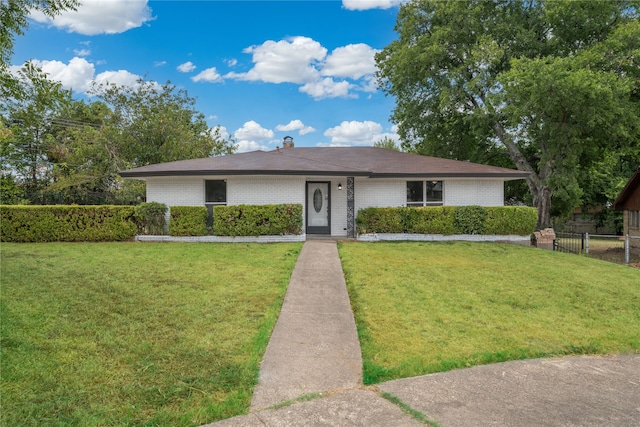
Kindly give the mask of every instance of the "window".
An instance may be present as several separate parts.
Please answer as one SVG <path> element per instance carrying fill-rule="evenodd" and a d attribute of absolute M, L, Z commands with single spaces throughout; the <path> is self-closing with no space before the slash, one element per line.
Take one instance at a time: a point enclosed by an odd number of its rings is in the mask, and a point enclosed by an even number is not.
<path fill-rule="evenodd" d="M 423 188 L 423 181 L 407 181 L 407 206 L 423 206 L 424 195 Z"/>
<path fill-rule="evenodd" d="M 205 204 L 211 204 L 222 205 L 226 204 L 226 180 L 206 180 L 205 183 Z"/>
<path fill-rule="evenodd" d="M 426 205 L 443 205 L 443 181 L 426 181 Z"/>
<path fill-rule="evenodd" d="M 632 228 L 640 228 L 640 211 L 629 211 L 629 227 Z"/>
<path fill-rule="evenodd" d="M 407 206 L 438 206 L 443 205 L 443 181 L 407 181 Z"/>
<path fill-rule="evenodd" d="M 207 224 L 210 228 L 213 224 L 213 207 L 216 205 L 226 205 L 227 198 L 226 189 L 226 180 L 205 180 L 205 202 L 208 212 Z"/>

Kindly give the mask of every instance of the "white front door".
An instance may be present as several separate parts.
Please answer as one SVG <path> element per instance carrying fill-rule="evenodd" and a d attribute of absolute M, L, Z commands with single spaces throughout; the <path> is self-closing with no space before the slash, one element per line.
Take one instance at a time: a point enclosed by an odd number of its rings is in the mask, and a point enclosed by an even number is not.
<path fill-rule="evenodd" d="M 307 201 L 306 205 L 307 221 L 307 234 L 330 234 L 330 182 L 307 182 Z"/>

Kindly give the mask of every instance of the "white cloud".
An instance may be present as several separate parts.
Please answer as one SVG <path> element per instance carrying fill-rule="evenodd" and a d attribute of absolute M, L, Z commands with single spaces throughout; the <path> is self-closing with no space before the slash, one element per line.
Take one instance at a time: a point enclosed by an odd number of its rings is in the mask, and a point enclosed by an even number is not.
<path fill-rule="evenodd" d="M 155 67 L 161 67 L 167 64 L 167 62 L 165 61 L 155 61 L 154 64 Z"/>
<path fill-rule="evenodd" d="M 234 132 L 234 137 L 237 143 L 237 152 L 245 152 L 259 150 L 267 151 L 271 149 L 267 144 L 274 136 L 274 132 L 271 130 L 263 128 L 261 125 L 254 121 L 248 121 L 240 128 Z"/>
<path fill-rule="evenodd" d="M 152 20 L 151 11 L 147 4 L 147 0 L 121 0 L 95 1 L 85 1 L 74 11 L 66 11 L 52 19 L 38 11 L 32 11 L 30 17 L 39 22 L 49 24 L 59 28 L 64 28 L 68 31 L 86 35 L 113 34 L 121 33 L 133 28 L 139 27 L 148 21 Z"/>
<path fill-rule="evenodd" d="M 55 60 L 51 61 L 45 60 L 41 61 L 37 60 L 32 61 L 35 65 L 39 67 L 48 75 L 51 80 L 59 81 L 66 88 L 84 92 L 89 89 L 92 80 L 95 72 L 95 66 L 83 58 L 74 57 L 66 64 L 60 61 Z"/>
<path fill-rule="evenodd" d="M 327 57 L 327 49 L 318 42 L 308 37 L 298 36 L 278 41 L 268 40 L 260 45 L 248 47 L 242 51 L 252 55 L 253 68 L 244 73 L 232 72 L 227 73 L 224 78 L 237 80 L 258 81 L 269 83 L 290 83 L 299 85 L 299 91 L 308 95 L 317 100 L 336 97 L 357 98 L 353 91 L 374 92 L 378 89 L 375 85 L 374 74 L 376 70 L 375 55 L 377 51 L 364 43 L 352 44 L 337 48 Z M 232 63 L 228 61 L 229 66 L 236 65 L 237 60 Z"/>
<path fill-rule="evenodd" d="M 190 61 L 187 62 L 182 64 L 180 64 L 177 68 L 177 70 L 183 73 L 187 73 L 192 71 L 197 67 Z"/>
<path fill-rule="evenodd" d="M 222 81 L 222 77 L 220 75 L 217 71 L 215 67 L 211 67 L 202 71 L 197 75 L 192 77 L 191 80 L 195 82 L 205 81 L 206 82 L 217 82 Z"/>
<path fill-rule="evenodd" d="M 262 45 L 245 48 L 244 53 L 252 54 L 254 67 L 246 73 L 228 73 L 225 77 L 241 80 L 258 81 L 273 83 L 295 83 L 300 84 L 315 80 L 319 73 L 313 64 L 324 59 L 328 50 L 311 38 L 299 36 L 287 40 L 275 41 L 271 40 L 265 41 Z"/>
<path fill-rule="evenodd" d="M 107 71 L 95 75 L 95 65 L 89 62 L 84 58 L 74 57 L 66 64 L 60 61 L 54 60 L 33 60 L 32 62 L 44 72 L 48 75 L 51 80 L 59 81 L 65 89 L 71 89 L 76 92 L 82 92 L 86 93 L 91 87 L 93 82 L 100 84 L 110 83 L 113 84 L 135 87 L 142 76 L 137 75 L 125 70 Z M 9 69 L 14 73 L 21 67 L 13 66 Z"/>
<path fill-rule="evenodd" d="M 268 140 L 274 138 L 274 133 L 272 130 L 266 129 L 256 122 L 252 120 L 245 123 L 241 128 L 237 129 L 234 133 L 234 137 L 239 141 L 244 140 Z"/>
<path fill-rule="evenodd" d="M 291 131 L 298 130 L 299 135 L 305 135 L 316 131 L 316 129 L 310 126 L 305 126 L 301 120 L 291 120 L 287 125 L 277 125 L 275 130 L 282 131 Z"/>
<path fill-rule="evenodd" d="M 91 50 L 89 49 L 74 49 L 74 54 L 81 57 L 84 56 L 88 56 L 91 54 Z"/>
<path fill-rule="evenodd" d="M 237 148 L 236 152 L 240 153 L 260 150 L 265 151 L 270 151 L 271 149 L 268 145 L 260 144 L 254 141 L 241 140 L 237 142 Z"/>
<path fill-rule="evenodd" d="M 375 76 L 374 75 L 370 75 L 363 78 L 361 83 L 358 88 L 360 90 L 364 92 L 376 92 L 378 89 L 378 84 Z"/>
<path fill-rule="evenodd" d="M 326 130 L 323 134 L 331 138 L 331 144 L 341 144 L 345 143 L 357 145 L 373 145 L 373 143 L 381 138 L 383 128 L 380 124 L 372 121 L 343 121 L 340 125 Z"/>
<path fill-rule="evenodd" d="M 327 57 L 321 72 L 322 76 L 329 76 L 356 79 L 375 73 L 376 69 L 375 54 L 379 51 L 366 44 L 360 43 L 358 44 L 352 44 L 334 49 L 331 54 Z"/>
<path fill-rule="evenodd" d="M 238 62 L 236 58 L 228 60 L 226 62 L 229 67 L 234 67 L 236 66 Z"/>
<path fill-rule="evenodd" d="M 398 5 L 407 1 L 408 0 L 342 0 L 343 8 L 350 10 L 363 10 L 379 8 L 380 9 L 387 9 Z"/>
<path fill-rule="evenodd" d="M 354 98 L 358 96 L 354 95 L 351 95 L 348 90 L 353 86 L 347 81 L 336 82 L 327 76 L 326 78 L 308 83 L 299 88 L 300 92 L 306 93 L 317 100 L 327 98 L 337 98 L 335 97 Z"/>
<path fill-rule="evenodd" d="M 225 140 L 229 140 L 230 136 L 225 126 L 217 125 L 217 126 L 210 128 L 210 135 L 215 138 L 215 137 L 219 137 Z"/>
<path fill-rule="evenodd" d="M 103 84 L 107 83 L 114 84 L 120 86 L 128 86 L 133 87 L 137 86 L 139 81 L 141 78 L 140 76 L 125 70 L 119 70 L 117 71 L 106 71 L 98 74 L 95 78 L 95 82 L 98 84 Z"/>
<path fill-rule="evenodd" d="M 348 147 L 352 146 L 352 145 L 345 143 L 327 143 L 319 142 L 321 143 L 317 143 L 316 146 L 321 147 Z"/>

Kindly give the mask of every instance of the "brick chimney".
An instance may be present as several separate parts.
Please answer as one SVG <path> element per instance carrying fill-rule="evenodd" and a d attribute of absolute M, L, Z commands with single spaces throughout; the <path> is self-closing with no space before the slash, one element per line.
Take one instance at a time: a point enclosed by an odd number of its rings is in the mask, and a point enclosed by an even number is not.
<path fill-rule="evenodd" d="M 295 148 L 294 147 L 293 137 L 289 136 L 285 136 L 283 140 L 283 149 Z"/>

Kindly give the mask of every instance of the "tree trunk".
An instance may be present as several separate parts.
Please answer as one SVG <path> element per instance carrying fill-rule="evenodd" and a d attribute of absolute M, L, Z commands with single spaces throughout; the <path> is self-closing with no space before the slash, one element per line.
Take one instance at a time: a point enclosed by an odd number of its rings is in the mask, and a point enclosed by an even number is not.
<path fill-rule="evenodd" d="M 537 174 L 517 146 L 499 122 L 494 125 L 494 130 L 499 139 L 507 149 L 510 157 L 518 170 L 529 172 L 530 175 L 526 178 L 527 184 L 533 197 L 533 203 L 538 211 L 538 219 L 537 228 L 539 229 L 551 226 L 550 212 L 551 198 L 551 192 L 544 179 L 549 173 L 548 165 L 542 168 L 541 174 Z"/>
<path fill-rule="evenodd" d="M 547 228 L 552 226 L 551 221 L 550 213 L 551 197 L 551 192 L 548 186 L 544 185 L 536 189 L 536 193 L 534 193 L 534 203 L 538 211 L 538 220 L 536 228 L 539 229 Z"/>

